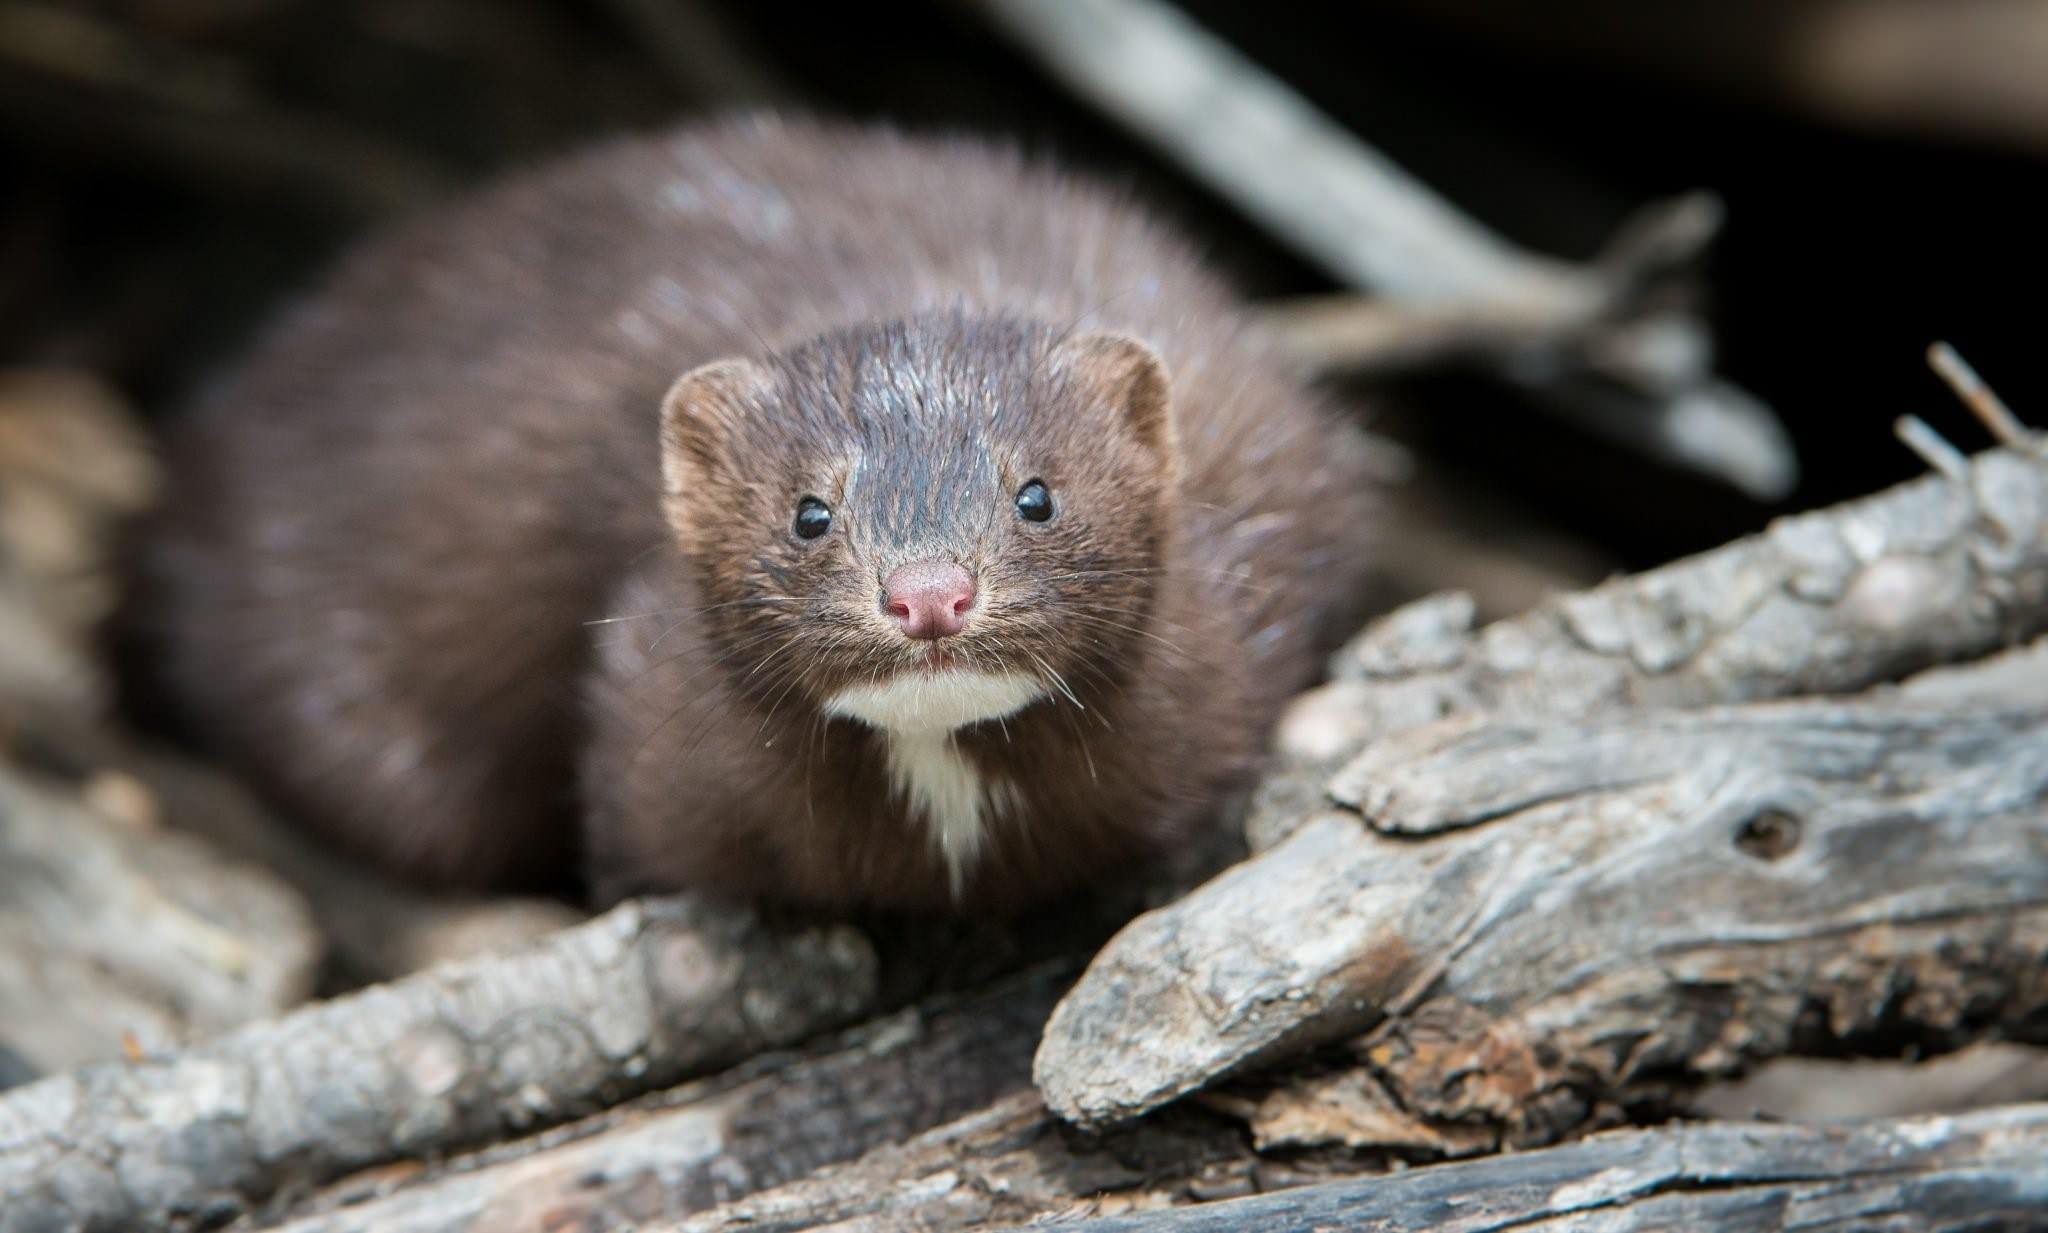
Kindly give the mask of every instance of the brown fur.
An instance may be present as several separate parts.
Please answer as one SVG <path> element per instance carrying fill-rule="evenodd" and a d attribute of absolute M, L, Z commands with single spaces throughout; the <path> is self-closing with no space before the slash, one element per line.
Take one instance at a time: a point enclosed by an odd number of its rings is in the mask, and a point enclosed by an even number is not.
<path fill-rule="evenodd" d="M 1373 517 L 1357 434 L 1328 417 L 1246 331 L 1234 301 L 1178 238 L 1112 194 L 1006 151 L 877 131 L 761 118 L 611 144 L 521 176 L 366 247 L 285 320 L 188 418 L 173 450 L 177 501 L 150 555 L 167 682 L 199 728 L 309 820 L 397 869 L 441 880 L 496 883 L 561 869 L 579 811 L 600 895 L 685 885 L 818 904 L 956 907 L 926 831 L 891 794 L 873 731 L 818 710 L 831 689 L 912 665 L 917 653 L 874 612 L 877 580 L 896 563 L 937 554 L 970 566 L 985 596 L 953 655 L 1059 680 L 1052 698 L 957 734 L 967 758 L 1018 783 L 1025 809 L 1001 821 L 961 905 L 1011 905 L 1103 875 L 1178 835 L 1255 762 L 1277 706 L 1305 681 L 1360 585 Z M 790 533 L 796 500 L 808 494 L 833 506 L 833 532 L 812 543 Z M 1054 520 L 1023 524 L 1009 502 L 1034 477 L 1054 492 Z M 658 412 L 678 374 L 732 356 L 675 388 L 665 431 Z"/>

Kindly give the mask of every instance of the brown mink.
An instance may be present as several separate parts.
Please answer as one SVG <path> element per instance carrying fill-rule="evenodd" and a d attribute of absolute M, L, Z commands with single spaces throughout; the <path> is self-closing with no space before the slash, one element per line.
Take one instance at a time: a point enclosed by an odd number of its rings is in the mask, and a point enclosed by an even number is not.
<path fill-rule="evenodd" d="M 1278 706 L 1306 681 L 1361 590 L 1375 518 L 1362 435 L 1327 412 L 1251 332 L 1240 306 L 1182 238 L 1118 194 L 1003 148 L 814 122 L 754 117 L 606 144 L 510 179 L 372 243 L 348 259 L 191 410 L 171 443 L 175 498 L 149 548 L 147 588 L 164 685 L 196 730 L 311 825 L 405 874 L 474 885 L 545 879 L 581 854 L 598 898 L 677 887 L 831 907 L 1001 909 L 1106 876 L 1179 837 L 1255 764 Z"/>

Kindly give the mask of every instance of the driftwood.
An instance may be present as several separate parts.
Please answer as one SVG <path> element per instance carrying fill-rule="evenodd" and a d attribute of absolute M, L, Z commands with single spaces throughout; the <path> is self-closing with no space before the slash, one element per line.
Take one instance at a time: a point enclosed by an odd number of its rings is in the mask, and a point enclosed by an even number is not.
<path fill-rule="evenodd" d="M 1711 373 L 1712 342 L 1704 322 L 1652 293 L 1699 253 L 1716 227 L 1719 206 L 1700 196 L 1655 209 L 1623 230 L 1603 260 L 1580 268 L 1523 251 L 1466 216 L 1240 54 L 1159 0 L 979 0 L 991 19 L 1065 83 L 1351 288 L 1401 302 L 1396 319 L 1373 307 L 1314 305 L 1274 319 L 1302 350 L 1328 367 L 1357 368 L 1412 360 L 1417 354 L 1476 350 L 1501 375 L 1590 427 L 1652 455 L 1720 477 L 1761 497 L 1783 497 L 1796 480 L 1796 461 L 1782 427 L 1762 403 Z"/>
<path fill-rule="evenodd" d="M 894 1143 L 1029 1087 L 1029 1060 L 1045 1016 L 1074 971 L 1065 963 L 1041 968 L 968 999 L 944 999 L 876 1021 L 804 1055 L 770 1055 L 740 1068 L 556 1130 L 393 1179 L 375 1174 L 343 1180 L 293 1209 L 293 1217 L 274 1227 L 298 1233 L 483 1233 L 530 1224 L 543 1213 L 553 1228 L 611 1228 L 675 1218 L 803 1177 L 823 1166 Z"/>
<path fill-rule="evenodd" d="M 627 905 L 520 954 L 452 965 L 261 1023 L 166 1059 L 98 1066 L 16 1088 L 0 1100 L 0 1231 L 41 1229 L 127 1230 L 147 1219 L 157 1227 L 214 1224 L 272 1194 L 406 1155 L 492 1140 L 511 1132 L 558 1122 L 851 1021 L 872 1006 L 876 963 L 865 941 L 848 928 L 772 930 L 750 915 L 679 900 Z"/>
<path fill-rule="evenodd" d="M 1324 774 L 1374 740 L 1454 714 L 1522 715 L 1567 721 L 1630 705 L 1686 706 L 1859 690 L 1927 666 L 1976 658 L 2048 631 L 2048 459 L 2030 449 L 2000 448 L 1976 456 L 1961 480 L 1933 474 L 1867 499 L 1779 520 L 1763 533 L 1658 569 L 1551 601 L 1522 616 L 1472 631 L 1473 605 L 1454 594 L 1420 601 L 1373 624 L 1334 659 L 1333 682 L 1304 697 L 1281 727 L 1282 756 L 1305 765 L 1319 800 Z M 1255 847 L 1276 843 L 1304 813 L 1296 791 L 1267 794 L 1278 806 L 1255 811 L 1247 833 Z"/>
<path fill-rule="evenodd" d="M 1287 1173 L 1252 1158 L 1240 1128 L 1225 1118 L 1179 1108 L 1102 1136 L 1078 1135 L 1047 1112 L 1036 1095 L 1024 1092 L 901 1144 L 881 1148 L 856 1161 L 827 1168 L 792 1184 L 743 1198 L 665 1228 L 665 1233 L 767 1233 L 826 1227 L 837 1233 L 893 1233 L 910 1228 L 928 1233 L 1142 1206 L 1180 1203 L 1253 1193 L 1258 1178 Z"/>
<path fill-rule="evenodd" d="M 1976 459 L 1965 482 L 1933 476 L 1863 502 L 1779 523 L 1764 535 L 1462 635 L 1469 606 L 1438 599 L 1393 615 L 1341 657 L 1343 678 L 1293 718 L 1289 742 L 1301 766 L 1266 791 L 1256 830 L 1267 850 L 1175 904 L 1138 919 L 1107 946 L 1050 1022 L 1035 1072 L 1051 1107 L 1083 1124 L 1122 1120 L 1260 1061 L 1387 1024 L 1363 1054 L 1371 1073 L 1311 1104 L 1357 1108 L 1338 1135 L 1454 1151 L 1555 1138 L 1633 1082 L 1724 1073 L 1810 1036 L 1902 1030 L 1946 1037 L 2018 1019 L 2042 1002 L 2048 877 L 2037 851 L 2048 764 L 2028 725 L 2039 713 L 1922 712 L 1886 699 L 1657 713 L 1639 709 L 1857 689 L 1931 662 L 1977 656 L 2037 631 L 2048 618 L 2048 462 L 2001 449 Z"/>
<path fill-rule="evenodd" d="M 934 1232 L 1013 1225 L 1081 1230 L 1362 1230 L 1687 1229 L 2007 1229 L 2048 1228 L 2048 1106 L 2029 1105 L 1949 1117 L 1890 1119 L 1839 1126 L 1792 1126 L 1760 1123 L 1690 1124 L 1606 1134 L 1564 1146 L 1384 1174 L 1375 1158 L 1343 1157 L 1335 1167 L 1372 1175 L 1331 1182 L 1329 1166 L 1301 1170 L 1253 1156 L 1226 1120 L 1181 1107 L 1101 1136 L 1075 1134 L 1027 1096 L 1008 1100 L 903 1144 L 660 1229 L 662 1233 L 773 1233 L 826 1226 L 838 1233 Z"/>
<path fill-rule="evenodd" d="M 1779 1230 L 2020 1230 L 2048 1228 L 2048 1106 L 2029 1105 L 1962 1116 L 1822 1127 L 1753 1124 L 1679 1125 L 1657 1130 L 1612 1134 L 1545 1151 L 1417 1170 L 1385 1178 L 1324 1184 L 1212 1205 L 1062 1224 L 1073 1233 L 1204 1233 L 1249 1229 L 1270 1233 L 1305 1233 L 1336 1228 L 1383 1233 L 1476 1233 L 1512 1230 L 1595 1230 L 1606 1233 L 1677 1229 L 1769 1233 Z"/>

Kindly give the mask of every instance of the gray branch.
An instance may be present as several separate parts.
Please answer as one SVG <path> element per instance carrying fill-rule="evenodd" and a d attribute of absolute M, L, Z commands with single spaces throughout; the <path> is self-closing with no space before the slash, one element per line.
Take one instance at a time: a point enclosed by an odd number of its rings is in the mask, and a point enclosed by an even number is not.
<path fill-rule="evenodd" d="M 1778 1230 L 1796 1213 L 1818 1230 L 2040 1228 L 2048 1191 L 2048 1106 L 2031 1105 L 1957 1116 L 1922 1116 L 1834 1126 L 1796 1126 L 1740 1122 L 1608 1134 L 1565 1146 L 1387 1174 L 1357 1155 L 1299 1170 L 1255 1158 L 1226 1120 L 1176 1109 L 1099 1137 L 1064 1133 L 1035 1101 L 1020 1096 L 898 1145 L 669 1226 L 659 1233 L 751 1233 L 829 1227 L 836 1233 L 936 1232 L 1026 1225 L 1091 1231 L 1241 1230 L 1502 1231 L 1524 1228 Z M 1329 1182 L 1331 1171 L 1370 1173 Z"/>
<path fill-rule="evenodd" d="M 1831 509 L 1781 519 L 1761 533 L 1679 562 L 1546 602 L 1528 613 L 1473 631 L 1471 602 L 1453 595 L 1423 600 L 1375 622 L 1336 657 L 1333 682 L 1300 700 L 1281 728 L 1280 747 L 1313 785 L 1280 784 L 1248 827 L 1255 847 L 1275 843 L 1323 792 L 1327 774 L 1374 740 L 1451 715 L 1529 716 L 1564 722 L 1627 706 L 1687 706 L 1861 690 L 1930 665 L 1971 660 L 2048 632 L 2048 457 L 2029 451 L 1996 448 L 1972 459 L 1964 483 L 1934 474 Z"/>
<path fill-rule="evenodd" d="M 450 965 L 262 1023 L 160 1061 L 98 1066 L 20 1087 L 0 1099 L 0 1231 L 209 1225 L 279 1190 L 303 1187 L 379 1162 L 458 1147 L 561 1121 L 851 1021 L 872 1007 L 876 960 L 864 940 L 845 927 L 778 933 L 746 915 L 678 900 L 627 905 L 521 953 Z"/>
<path fill-rule="evenodd" d="M 1306 357 L 1327 367 L 1352 368 L 1448 351 L 1475 350 L 1501 375 L 1572 418 L 1655 456 L 1714 475 L 1765 498 L 1783 496 L 1796 481 L 1796 463 L 1783 428 L 1761 403 L 1711 374 L 1712 341 L 1703 322 L 1644 293 L 1698 257 L 1718 225 L 1719 206 L 1701 194 L 1653 209 L 1626 227 L 1601 261 L 1580 267 L 1524 251 L 1470 218 L 1233 49 L 1160 0 L 979 0 L 994 22 L 1066 84 L 1349 287 L 1395 301 L 1396 323 L 1370 308 L 1277 319 Z"/>
<path fill-rule="evenodd" d="M 1785 1228 L 1850 1233 L 1882 1228 L 1945 1231 L 2048 1228 L 2048 1106 L 2032 1105 L 1964 1115 L 1817 1127 L 1750 1123 L 1686 1125 L 1607 1135 L 1548 1150 L 1306 1187 L 1223 1203 L 1064 1223 L 1070 1233 L 1205 1233 L 1253 1229 L 1274 1233 L 1337 1229 L 1392 1233 L 1506 1233 L 1511 1230 L 1628 1232 L 1678 1229 L 1738 1233 L 1774 1233 Z"/>
<path fill-rule="evenodd" d="M 615 1228 L 682 1216 L 798 1179 L 819 1168 L 912 1136 L 1029 1087 L 1029 1058 L 1046 1013 L 1073 973 L 1070 964 L 1047 966 L 968 998 L 942 999 L 865 1025 L 811 1053 L 770 1055 L 730 1071 L 558 1129 L 442 1163 L 393 1183 L 375 1174 L 346 1179 L 294 1207 L 282 1233 L 493 1233 L 546 1211 L 554 1227 Z"/>

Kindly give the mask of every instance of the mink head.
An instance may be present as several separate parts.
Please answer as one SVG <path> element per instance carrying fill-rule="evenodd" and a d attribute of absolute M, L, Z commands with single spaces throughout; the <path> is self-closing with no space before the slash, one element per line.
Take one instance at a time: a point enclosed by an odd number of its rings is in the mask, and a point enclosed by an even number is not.
<path fill-rule="evenodd" d="M 893 729 L 944 729 L 1002 717 L 1037 700 L 1110 690 L 1141 656 L 1170 522 L 1176 458 L 1165 368 L 1144 343 L 1112 333 L 1070 335 L 1018 320 L 952 314 L 844 329 L 765 359 L 722 359 L 684 374 L 663 406 L 664 503 L 668 521 L 697 579 L 707 624 L 734 685 L 775 706 L 802 697 L 813 707 Z"/>

